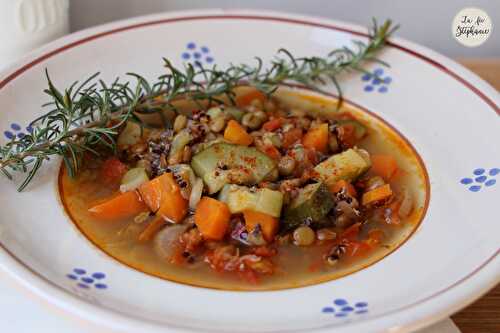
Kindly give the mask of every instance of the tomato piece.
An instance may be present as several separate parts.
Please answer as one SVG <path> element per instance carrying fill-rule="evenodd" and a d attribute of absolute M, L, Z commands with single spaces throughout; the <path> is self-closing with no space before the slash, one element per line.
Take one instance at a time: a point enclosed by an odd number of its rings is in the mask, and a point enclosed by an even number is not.
<path fill-rule="evenodd" d="M 361 227 L 361 223 L 357 222 L 359 223 L 355 223 L 343 231 L 344 232 L 340 235 L 340 239 L 345 239 L 351 241 L 355 240 L 357 237 L 359 233 Z"/>
<path fill-rule="evenodd" d="M 263 152 L 267 155 L 273 159 L 278 160 L 281 158 L 281 154 L 280 152 L 275 146 L 271 145 L 265 145 L 263 148 Z"/>
<path fill-rule="evenodd" d="M 263 129 L 267 131 L 274 131 L 279 128 L 281 127 L 283 120 L 282 118 L 276 118 L 268 121 L 263 124 Z"/>
<path fill-rule="evenodd" d="M 101 179 L 107 184 L 114 184 L 119 182 L 128 169 L 129 168 L 116 157 L 112 157 L 105 160 L 101 168 Z"/>
<path fill-rule="evenodd" d="M 286 149 L 295 143 L 301 140 L 303 135 L 302 129 L 298 128 L 293 128 L 283 134 L 282 146 Z"/>
<path fill-rule="evenodd" d="M 346 124 L 341 126 L 342 130 L 341 132 L 340 130 L 340 139 L 345 146 L 348 147 L 352 147 L 354 146 L 356 142 L 355 127 L 351 124 Z"/>

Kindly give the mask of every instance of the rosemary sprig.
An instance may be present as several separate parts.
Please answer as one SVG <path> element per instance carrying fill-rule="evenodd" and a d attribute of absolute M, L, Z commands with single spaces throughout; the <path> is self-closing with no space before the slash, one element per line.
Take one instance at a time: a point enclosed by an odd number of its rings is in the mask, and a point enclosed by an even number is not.
<path fill-rule="evenodd" d="M 5 176 L 12 179 L 12 172 L 22 172 L 28 174 L 17 190 L 22 191 L 29 183 L 43 164 L 54 155 L 61 155 L 71 176 L 78 172 L 81 154 L 86 151 L 97 154 L 95 147 L 101 145 L 116 149 L 115 137 L 120 127 L 127 121 L 141 122 L 139 114 L 159 113 L 168 108 L 175 109 L 172 103 L 176 100 L 186 98 L 196 101 L 204 100 L 217 104 L 222 103 L 219 96 L 225 96 L 234 103 L 234 88 L 241 86 L 252 86 L 269 95 L 275 91 L 280 84 L 294 82 L 321 92 L 321 86 L 332 83 L 336 88 L 341 100 L 342 94 L 337 78 L 339 74 L 349 71 L 366 72 L 361 65 L 366 61 L 374 61 L 388 65 L 376 58 L 376 53 L 384 47 L 388 38 L 397 28 L 392 26 L 391 21 L 387 20 L 379 27 L 374 19 L 368 43 L 354 41 L 355 48 L 344 47 L 334 50 L 324 57 L 296 57 L 285 49 L 280 49 L 267 68 L 260 58 L 256 58 L 256 65 L 239 64 L 230 66 L 222 70 L 214 66 L 209 68 L 199 64 L 195 66 L 188 64 L 183 70 L 176 68 L 169 60 L 163 59 L 167 73 L 159 77 L 156 82 L 150 83 L 143 77 L 134 73 L 126 73 L 137 81 L 134 88 L 129 81 L 123 82 L 117 79 L 109 85 L 98 79 L 99 73 L 93 75 L 79 85 L 77 81 L 62 92 L 55 87 L 46 71 L 48 87 L 45 91 L 50 97 L 52 101 L 42 106 L 51 109 L 29 125 L 33 130 L 21 138 L 14 138 L 6 144 L 0 147 L 0 169 Z"/>

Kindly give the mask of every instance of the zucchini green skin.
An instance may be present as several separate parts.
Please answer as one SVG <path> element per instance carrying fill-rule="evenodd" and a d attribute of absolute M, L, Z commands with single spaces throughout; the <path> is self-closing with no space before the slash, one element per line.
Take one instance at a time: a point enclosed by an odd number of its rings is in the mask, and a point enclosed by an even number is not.
<path fill-rule="evenodd" d="M 226 184 L 234 184 L 255 185 L 270 175 L 277 174 L 273 171 L 277 170 L 277 165 L 275 161 L 255 148 L 221 142 L 212 145 L 192 157 L 191 165 L 196 175 L 202 178 L 208 189 L 210 194 L 216 193 Z"/>
<path fill-rule="evenodd" d="M 357 149 L 349 149 L 341 153 L 336 154 L 319 164 L 314 169 L 315 173 L 313 178 L 324 183 L 329 186 L 330 186 L 336 183 L 337 181 L 342 179 L 351 182 L 355 180 L 364 173 L 371 167 L 371 162 L 367 154 L 363 154 Z"/>
<path fill-rule="evenodd" d="M 325 224 L 325 217 L 334 206 L 334 202 L 332 196 L 327 187 L 324 183 L 313 183 L 315 184 L 310 184 L 301 189 L 298 196 L 292 200 L 292 201 L 286 208 L 283 215 L 283 227 L 286 231 L 304 224 L 304 222 L 309 221 L 313 225 L 319 226 Z"/>
<path fill-rule="evenodd" d="M 280 217 L 283 203 L 283 195 L 281 192 L 272 190 L 265 188 L 261 188 L 254 190 L 249 189 L 248 187 L 236 185 L 225 185 L 219 195 L 219 200 L 224 202 L 228 205 L 229 209 L 232 214 L 241 213 L 245 210 L 252 210 L 267 214 L 276 217 Z"/>

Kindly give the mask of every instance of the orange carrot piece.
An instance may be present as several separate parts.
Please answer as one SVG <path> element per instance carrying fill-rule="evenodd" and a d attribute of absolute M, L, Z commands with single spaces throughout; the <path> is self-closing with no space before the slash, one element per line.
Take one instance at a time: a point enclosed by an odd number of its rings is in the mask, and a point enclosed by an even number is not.
<path fill-rule="evenodd" d="M 224 132 L 224 139 L 232 143 L 240 145 L 249 146 L 253 141 L 253 137 L 249 134 L 246 131 L 238 122 L 234 120 L 230 120 L 228 123 L 226 128 Z"/>
<path fill-rule="evenodd" d="M 197 226 L 201 233 L 206 239 L 219 240 L 223 239 L 229 227 L 229 223 L 231 214 L 228 207 L 225 203 L 206 196 L 201 199 L 196 208 L 194 219 Z"/>
<path fill-rule="evenodd" d="M 283 118 L 276 118 L 268 121 L 263 124 L 262 128 L 267 131 L 274 131 L 279 128 L 280 128 L 283 122 Z"/>
<path fill-rule="evenodd" d="M 320 152 L 326 153 L 328 146 L 329 134 L 328 123 L 323 123 L 316 127 L 312 128 L 306 133 L 302 139 L 302 144 L 303 142 L 304 147 L 314 149 Z"/>
<path fill-rule="evenodd" d="M 345 189 L 345 192 L 351 196 L 351 197 L 355 197 L 357 196 L 357 192 L 355 188 L 352 184 L 345 180 L 341 179 L 334 183 L 332 184 L 334 185 L 329 186 L 329 190 L 333 193 L 337 193 L 340 192 Z"/>
<path fill-rule="evenodd" d="M 139 213 L 148 211 L 148 207 L 144 203 L 139 196 L 136 191 L 130 191 L 121 194 L 105 202 L 92 207 L 88 211 L 94 216 L 100 219 L 107 220 L 121 219 L 133 216 L 139 214 Z"/>
<path fill-rule="evenodd" d="M 301 140 L 303 135 L 302 130 L 303 129 L 298 128 L 294 128 L 284 133 L 283 134 L 282 146 L 286 149 L 293 145 L 296 142 Z"/>
<path fill-rule="evenodd" d="M 235 100 L 236 106 L 239 107 L 244 107 L 249 106 L 252 102 L 252 101 L 256 99 L 261 101 L 263 103 L 267 98 L 265 94 L 260 91 L 255 89 L 245 94 L 237 96 Z"/>
<path fill-rule="evenodd" d="M 177 223 L 181 222 L 187 212 L 188 201 L 182 196 L 179 186 L 173 178 L 172 173 L 166 173 L 152 180 L 141 185 L 138 190 L 147 206 L 154 212 L 157 212 L 158 215 Z"/>
<path fill-rule="evenodd" d="M 395 158 L 390 155 L 382 154 L 375 154 L 371 156 L 372 166 L 372 171 L 376 174 L 385 179 L 383 180 L 389 181 L 392 176 L 397 172 L 398 168 L 397 162 L 396 162 Z"/>
<path fill-rule="evenodd" d="M 362 197 L 362 203 L 363 205 L 367 205 L 380 201 L 387 199 L 392 195 L 392 191 L 389 183 L 384 185 L 376 188 L 370 191 L 364 193 Z"/>
<path fill-rule="evenodd" d="M 257 225 L 260 225 L 262 232 L 264 237 L 267 242 L 272 242 L 277 231 L 279 223 L 278 219 L 270 215 L 256 211 L 252 210 L 245 210 L 243 213 L 245 221 L 245 224 L 247 231 L 252 232 Z"/>
<path fill-rule="evenodd" d="M 142 242 L 148 241 L 152 239 L 155 234 L 162 228 L 165 223 L 165 219 L 161 216 L 157 215 L 154 218 L 147 226 L 139 235 L 138 240 Z"/>

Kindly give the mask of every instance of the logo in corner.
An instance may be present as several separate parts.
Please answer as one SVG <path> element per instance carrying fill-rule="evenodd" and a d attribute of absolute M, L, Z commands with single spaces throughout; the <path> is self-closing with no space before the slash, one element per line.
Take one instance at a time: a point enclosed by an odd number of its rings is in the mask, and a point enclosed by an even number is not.
<path fill-rule="evenodd" d="M 453 20 L 452 25 L 452 33 L 455 39 L 464 46 L 471 47 L 476 47 L 484 43 L 488 39 L 492 32 L 492 23 L 490 18 L 484 10 L 477 8 L 465 8 L 460 10 Z"/>

